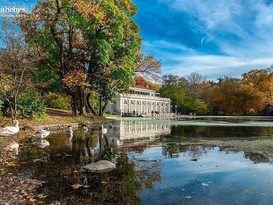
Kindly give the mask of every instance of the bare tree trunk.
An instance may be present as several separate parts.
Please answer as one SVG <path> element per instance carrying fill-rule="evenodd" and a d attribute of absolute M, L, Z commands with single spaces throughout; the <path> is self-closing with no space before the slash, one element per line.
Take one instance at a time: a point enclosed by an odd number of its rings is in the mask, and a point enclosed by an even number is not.
<path fill-rule="evenodd" d="M 75 93 L 73 93 L 72 95 L 71 93 L 72 103 L 72 114 L 75 116 L 77 116 L 78 112 L 77 114 L 77 98 Z"/>
<path fill-rule="evenodd" d="M 85 95 L 84 90 L 80 87 L 78 87 L 79 104 L 79 111 L 80 115 L 84 116 L 88 116 L 87 115 L 85 104 Z"/>
<path fill-rule="evenodd" d="M 99 96 L 99 114 L 97 115 L 102 116 L 102 98 L 103 97 Z"/>
<path fill-rule="evenodd" d="M 108 102 L 109 101 L 105 101 L 103 106 L 102 107 L 102 112 L 100 116 L 102 116 L 106 109 Z"/>

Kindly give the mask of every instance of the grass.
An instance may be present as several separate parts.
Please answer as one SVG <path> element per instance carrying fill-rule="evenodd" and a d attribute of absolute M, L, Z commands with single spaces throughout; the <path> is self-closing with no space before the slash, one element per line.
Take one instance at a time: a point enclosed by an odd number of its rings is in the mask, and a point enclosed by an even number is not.
<path fill-rule="evenodd" d="M 80 116 L 73 116 L 70 110 L 53 109 L 49 108 L 47 110 L 45 118 L 36 120 L 34 119 L 27 119 L 18 117 L 18 119 L 20 123 L 20 128 L 27 126 L 33 127 L 37 126 L 53 124 L 66 124 L 73 123 L 86 124 L 99 123 L 105 121 L 109 121 L 109 119 L 105 119 L 104 117 L 92 116 L 88 117 Z M 1 127 L 13 124 L 11 118 L 6 117 L 2 117 L 0 114 L 0 127 Z"/>
<path fill-rule="evenodd" d="M 119 115 L 117 115 L 105 113 L 104 112 L 103 117 L 112 119 L 116 119 L 117 118 L 121 116 Z"/>

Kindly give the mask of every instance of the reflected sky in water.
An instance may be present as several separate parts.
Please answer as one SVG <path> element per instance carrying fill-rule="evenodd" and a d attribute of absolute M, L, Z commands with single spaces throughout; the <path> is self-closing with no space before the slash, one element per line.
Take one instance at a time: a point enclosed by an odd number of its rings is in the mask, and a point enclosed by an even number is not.
<path fill-rule="evenodd" d="M 139 141 L 124 141 L 123 145 L 130 144 L 146 144 L 142 152 L 136 151 L 130 152 L 130 156 L 135 158 L 142 163 L 146 163 L 146 161 L 161 161 L 160 166 L 160 180 L 155 182 L 149 189 L 144 189 L 141 193 L 141 203 L 145 205 L 190 204 L 221 204 L 225 205 L 234 204 L 271 204 L 273 198 L 272 194 L 273 184 L 273 168 L 272 164 L 273 156 L 273 132 L 271 122 L 254 122 L 250 121 L 246 122 L 200 121 L 156 121 L 147 123 L 160 125 L 162 122 L 169 126 L 169 134 L 165 133 L 161 136 L 155 135 L 156 140 L 152 142 L 139 138 Z M 132 124 L 136 123 L 141 124 L 141 122 L 133 121 L 126 124 L 128 129 L 132 128 Z M 120 139 L 124 139 L 130 135 L 115 136 Z M 133 128 L 130 133 L 134 132 Z"/>
<path fill-rule="evenodd" d="M 217 147 L 205 149 L 206 153 L 201 158 L 196 161 L 191 161 L 192 159 L 187 152 L 181 152 L 177 158 L 167 158 L 162 156 L 162 147 L 147 148 L 143 153 L 133 153 L 136 158 L 158 159 L 162 159 L 161 177 L 161 181 L 154 184 L 152 191 L 145 189 L 142 193 L 142 204 L 211 204 L 271 204 L 273 198 L 272 194 L 273 184 L 273 168 L 272 164 L 262 163 L 255 164 L 250 160 L 245 158 L 243 152 L 233 153 L 228 154 L 222 151 Z"/>
<path fill-rule="evenodd" d="M 141 184 L 142 189 L 140 193 L 132 193 L 140 199 L 142 205 L 166 205 L 187 204 L 191 205 L 202 204 L 220 204 L 224 205 L 237 204 L 272 204 L 273 198 L 272 194 L 273 186 L 273 128 L 270 122 L 225 122 L 219 121 L 215 123 L 211 121 L 176 121 L 164 120 L 160 121 L 152 120 L 130 120 L 126 121 L 117 121 L 109 125 L 105 125 L 108 133 L 101 137 L 98 127 L 89 129 L 88 133 L 84 133 L 81 129 L 74 131 L 74 137 L 70 139 L 62 132 L 53 132 L 46 138 L 51 145 L 44 149 L 36 148 L 30 143 L 19 154 L 19 160 L 32 162 L 21 167 L 20 173 L 24 177 L 41 177 L 41 166 L 55 172 L 51 173 L 47 170 L 43 170 L 44 178 L 50 177 L 51 182 L 46 185 L 54 199 L 56 190 L 66 189 L 72 192 L 57 193 L 70 203 L 68 199 L 71 195 L 76 199 L 86 200 L 91 198 L 85 198 L 74 193 L 71 189 L 71 184 L 76 182 L 83 183 L 86 177 L 80 178 L 75 175 L 82 165 L 92 162 L 96 157 L 93 153 L 98 153 L 101 147 L 110 146 L 112 150 L 119 151 L 124 150 L 134 162 L 138 177 L 134 179 Z M 58 180 L 69 179 L 73 176 L 73 182 L 56 183 L 53 188 L 51 184 Z M 38 164 L 35 160 L 45 158 L 49 162 Z M 65 178 L 60 177 L 59 171 L 54 169 L 60 169 Z M 225 126 L 231 123 L 235 126 Z M 108 177 L 114 177 L 109 173 Z M 102 175 L 102 179 L 97 181 L 105 180 Z M 94 188 L 95 193 L 99 195 Z"/>

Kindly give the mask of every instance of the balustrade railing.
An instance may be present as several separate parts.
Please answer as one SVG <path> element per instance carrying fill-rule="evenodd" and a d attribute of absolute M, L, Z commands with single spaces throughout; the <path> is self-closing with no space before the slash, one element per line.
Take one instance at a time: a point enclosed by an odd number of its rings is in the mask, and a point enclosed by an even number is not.
<path fill-rule="evenodd" d="M 124 94 L 121 96 L 126 97 L 131 97 L 135 98 L 150 99 L 161 100 L 165 100 L 170 101 L 170 99 L 168 98 L 160 97 L 156 96 L 144 95 L 128 94 Z"/>

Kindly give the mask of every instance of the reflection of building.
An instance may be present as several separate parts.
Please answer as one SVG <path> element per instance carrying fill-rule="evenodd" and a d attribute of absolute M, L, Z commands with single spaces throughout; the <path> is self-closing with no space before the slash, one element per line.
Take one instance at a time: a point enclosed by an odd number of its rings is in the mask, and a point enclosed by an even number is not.
<path fill-rule="evenodd" d="M 116 121 L 112 128 L 108 130 L 108 131 L 106 135 L 111 143 L 113 143 L 116 145 L 124 145 L 125 143 L 136 142 L 151 141 L 155 140 L 157 136 L 168 135 L 169 135 L 171 131 L 171 127 L 170 124 L 157 124 L 151 121 Z"/>
<path fill-rule="evenodd" d="M 115 101 L 111 103 L 108 104 L 107 109 L 108 112 L 113 113 L 126 114 L 130 116 L 147 115 L 151 116 L 151 115 L 155 114 L 170 113 L 171 104 L 171 100 L 168 98 L 164 98 L 159 96 L 159 93 L 156 93 L 156 91 L 150 89 L 144 88 L 135 87 L 133 88 L 131 87 L 127 93 L 123 94 L 119 94 Z"/>

